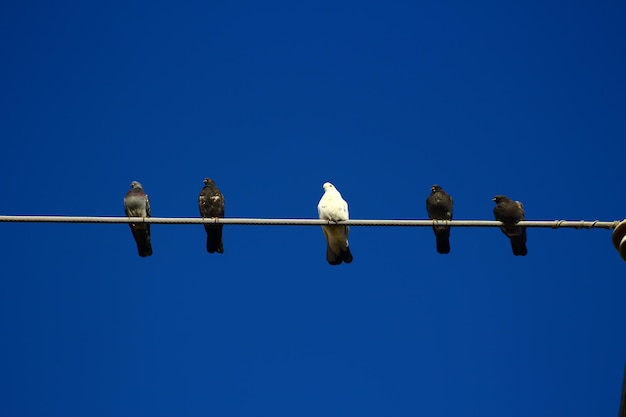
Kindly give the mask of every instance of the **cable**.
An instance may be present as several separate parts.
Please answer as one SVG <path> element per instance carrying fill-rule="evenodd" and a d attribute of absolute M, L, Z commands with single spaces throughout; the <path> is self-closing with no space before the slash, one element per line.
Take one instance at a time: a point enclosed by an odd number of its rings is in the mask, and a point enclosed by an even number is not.
<path fill-rule="evenodd" d="M 147 218 L 111 217 L 65 216 L 16 216 L 0 215 L 0 222 L 28 222 L 51 223 L 127 223 L 176 224 L 216 224 L 282 226 L 322 226 L 336 223 L 315 219 L 274 219 L 252 218 L 176 218 L 154 217 Z M 391 226 L 430 227 L 434 225 L 456 227 L 499 227 L 503 224 L 498 221 L 476 220 L 453 220 L 449 221 L 441 220 L 349 220 L 337 223 L 352 226 Z M 621 221 L 587 221 L 548 220 L 544 221 L 520 221 L 517 225 L 529 227 L 590 229 L 594 228 L 607 229 L 614 229 Z"/>

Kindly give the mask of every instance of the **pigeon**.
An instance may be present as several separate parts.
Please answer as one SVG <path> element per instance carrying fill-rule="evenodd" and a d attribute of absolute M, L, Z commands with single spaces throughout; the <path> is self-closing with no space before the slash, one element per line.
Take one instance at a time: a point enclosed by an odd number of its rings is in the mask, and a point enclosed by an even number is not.
<path fill-rule="evenodd" d="M 526 240 L 526 228 L 521 226 L 514 225 L 520 221 L 525 219 L 525 215 L 524 208 L 521 202 L 512 200 L 503 195 L 497 195 L 492 199 L 496 204 L 494 211 L 495 219 L 504 223 L 501 228 L 504 234 L 508 236 L 511 242 L 512 251 L 515 256 L 523 256 L 527 255 Z"/>
<path fill-rule="evenodd" d="M 131 188 L 124 197 L 124 204 L 125 214 L 129 217 L 150 217 L 150 201 L 141 184 L 136 181 L 132 181 Z M 146 257 L 153 254 L 150 238 L 150 223 L 130 223 L 130 228 L 137 245 L 139 256 Z"/>
<path fill-rule="evenodd" d="M 330 265 L 339 265 L 343 262 L 348 263 L 352 262 L 353 257 L 350 251 L 348 240 L 349 227 L 345 225 L 323 225 L 322 229 L 327 242 L 326 259 Z M 336 222 L 349 220 L 348 205 L 334 185 L 328 182 L 322 184 L 325 191 L 318 204 L 319 219 Z"/>
<path fill-rule="evenodd" d="M 205 185 L 201 191 L 198 200 L 200 215 L 204 218 L 213 218 L 224 217 L 225 207 L 224 197 L 213 180 L 206 177 L 203 181 Z M 224 253 L 222 238 L 222 234 L 223 224 L 203 224 L 207 235 L 206 249 L 210 253 Z"/>
<path fill-rule="evenodd" d="M 453 204 L 453 199 L 440 186 L 435 184 L 431 188 L 431 193 L 426 200 L 426 206 L 429 218 L 431 219 L 444 220 L 452 220 Z M 450 226 L 433 226 L 433 230 L 436 237 L 436 251 L 441 254 L 446 254 L 450 252 L 450 245 L 449 241 L 450 231 Z"/>

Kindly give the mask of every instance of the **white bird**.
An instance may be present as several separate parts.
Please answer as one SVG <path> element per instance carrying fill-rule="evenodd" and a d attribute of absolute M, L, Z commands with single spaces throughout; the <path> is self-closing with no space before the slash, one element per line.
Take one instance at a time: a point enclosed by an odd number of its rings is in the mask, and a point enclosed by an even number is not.
<path fill-rule="evenodd" d="M 348 240 L 349 227 L 346 225 L 324 225 L 322 229 L 327 242 L 327 247 L 326 258 L 329 264 L 334 265 L 338 265 L 343 262 L 348 263 L 352 262 L 353 257 L 350 251 Z M 318 212 L 320 220 L 324 220 L 336 222 L 349 220 L 348 205 L 334 185 L 326 181 L 323 186 L 325 192 L 318 204 Z"/>

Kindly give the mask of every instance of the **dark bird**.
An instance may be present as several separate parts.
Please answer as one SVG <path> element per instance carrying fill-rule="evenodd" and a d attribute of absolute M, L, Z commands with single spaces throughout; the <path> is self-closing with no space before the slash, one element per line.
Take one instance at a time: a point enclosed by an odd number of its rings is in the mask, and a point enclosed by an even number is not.
<path fill-rule="evenodd" d="M 151 217 L 150 204 L 148 196 L 139 182 L 133 181 L 131 184 L 131 188 L 124 197 L 124 204 L 125 214 L 129 217 Z M 144 257 L 152 255 L 152 250 L 150 236 L 150 223 L 130 223 L 130 228 L 137 245 L 139 256 Z"/>
<path fill-rule="evenodd" d="M 224 197 L 212 179 L 206 177 L 203 182 L 205 184 L 199 195 L 198 203 L 201 217 L 206 218 L 213 218 L 224 217 L 225 207 L 225 202 Z M 203 224 L 207 235 L 206 248 L 209 253 L 219 252 L 217 253 L 224 253 L 222 238 L 222 234 L 223 224 Z"/>
<path fill-rule="evenodd" d="M 452 220 L 453 206 L 453 200 L 450 195 L 445 192 L 440 186 L 435 184 L 431 188 L 431 193 L 426 200 L 426 206 L 429 218 L 431 219 L 444 220 Z M 433 226 L 433 230 L 436 237 L 436 251 L 441 254 L 446 254 L 450 252 L 450 245 L 449 241 L 450 231 L 450 226 Z"/>
<path fill-rule="evenodd" d="M 504 234 L 508 236 L 511 242 L 512 251 L 515 256 L 523 256 L 527 255 L 526 240 L 526 228 L 521 226 L 517 226 L 516 223 L 525 219 L 525 215 L 524 208 L 521 202 L 512 200 L 505 196 L 501 195 L 497 195 L 492 199 L 496 204 L 494 211 L 495 220 L 505 223 L 500 227 Z"/>

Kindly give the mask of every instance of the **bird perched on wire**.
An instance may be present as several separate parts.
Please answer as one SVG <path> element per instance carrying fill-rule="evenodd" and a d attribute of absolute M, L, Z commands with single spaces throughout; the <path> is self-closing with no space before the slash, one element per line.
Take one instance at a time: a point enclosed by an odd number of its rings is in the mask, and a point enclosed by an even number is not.
<path fill-rule="evenodd" d="M 450 195 L 445 192 L 440 185 L 435 184 L 431 188 L 431 193 L 426 200 L 426 206 L 428 215 L 430 219 L 445 220 L 452 220 L 453 206 L 453 200 Z M 450 245 L 449 241 L 450 233 L 450 226 L 433 226 L 433 230 L 436 237 L 436 251 L 441 254 L 446 254 L 450 252 Z"/>
<path fill-rule="evenodd" d="M 150 201 L 141 184 L 136 181 L 132 181 L 131 188 L 124 197 L 124 208 L 125 212 L 128 217 L 150 217 Z M 146 257 L 153 254 L 150 237 L 150 223 L 130 223 L 130 228 L 138 249 L 139 256 Z"/>
<path fill-rule="evenodd" d="M 514 256 L 523 256 L 527 255 L 526 238 L 526 227 L 516 225 L 516 223 L 525 219 L 525 215 L 524 208 L 521 202 L 512 200 L 503 195 L 497 195 L 492 199 L 496 204 L 494 211 L 495 219 L 504 223 L 501 227 L 502 232 L 509 237 Z"/>
<path fill-rule="evenodd" d="M 224 217 L 225 207 L 225 202 L 224 197 L 213 180 L 209 178 L 203 179 L 204 186 L 200 193 L 198 201 L 200 214 L 202 218 L 215 218 Z M 206 248 L 209 253 L 224 253 L 222 238 L 222 234 L 223 224 L 203 224 L 207 235 Z"/>
<path fill-rule="evenodd" d="M 346 225 L 323 225 L 322 229 L 327 242 L 326 259 L 330 265 L 338 265 L 343 262 L 348 263 L 352 262 L 353 257 L 350 251 L 348 240 L 349 227 Z M 318 212 L 320 220 L 324 220 L 336 222 L 349 220 L 348 205 L 339 192 L 330 182 L 323 183 L 324 194 L 321 198 L 318 204 Z"/>

